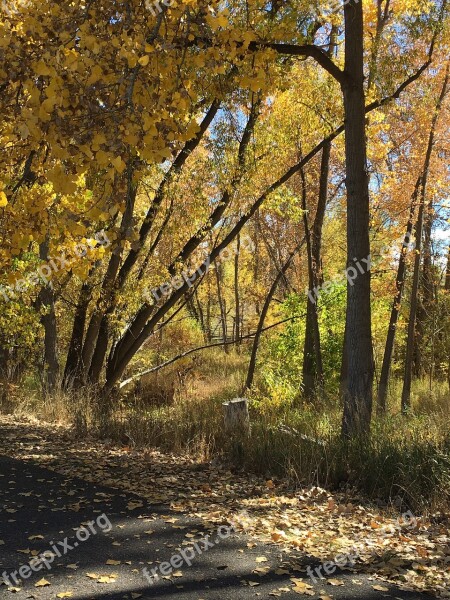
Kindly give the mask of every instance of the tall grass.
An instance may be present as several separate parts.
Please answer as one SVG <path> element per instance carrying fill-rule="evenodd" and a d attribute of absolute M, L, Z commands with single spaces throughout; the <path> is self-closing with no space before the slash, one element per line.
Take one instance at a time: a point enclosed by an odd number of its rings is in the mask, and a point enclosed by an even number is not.
<path fill-rule="evenodd" d="M 447 384 L 434 382 L 431 394 L 428 381 L 415 381 L 413 389 L 411 414 L 405 417 L 400 414 L 400 382 L 394 382 L 389 399 L 389 414 L 382 418 L 374 416 L 370 439 L 356 440 L 350 443 L 343 441 L 340 434 L 342 408 L 337 398 L 329 397 L 317 404 L 301 404 L 280 394 L 269 394 L 260 384 L 260 390 L 250 396 L 251 429 L 249 435 L 236 445 L 224 433 L 221 403 L 238 395 L 244 378 L 246 362 L 239 355 L 218 350 L 207 353 L 198 369 L 176 392 L 170 404 L 156 406 L 143 401 L 139 395 L 115 400 L 107 422 L 100 428 L 95 396 L 84 390 L 70 395 L 58 394 L 42 401 L 35 390 L 16 402 L 16 413 L 36 415 L 48 421 L 66 421 L 74 425 L 79 435 L 104 430 L 108 437 L 125 445 L 155 447 L 166 451 L 191 454 L 201 460 L 208 460 L 218 455 L 235 467 L 249 470 L 271 477 L 288 477 L 298 485 L 313 484 L 333 489 L 360 491 L 381 503 L 391 503 L 416 510 L 444 508 L 450 506 L 450 399 Z"/>

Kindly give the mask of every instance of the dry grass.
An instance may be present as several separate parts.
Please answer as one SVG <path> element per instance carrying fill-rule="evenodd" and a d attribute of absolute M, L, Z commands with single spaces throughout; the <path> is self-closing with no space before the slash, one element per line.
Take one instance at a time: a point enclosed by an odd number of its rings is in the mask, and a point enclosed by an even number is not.
<path fill-rule="evenodd" d="M 247 364 L 246 356 L 217 349 L 203 354 L 200 360 L 179 362 L 174 368 L 149 379 L 146 388 L 114 401 L 111 412 L 105 420 L 94 410 L 97 404 L 95 396 L 87 390 L 41 398 L 30 383 L 10 394 L 8 410 L 18 416 L 33 415 L 48 422 L 72 424 L 80 437 L 90 433 L 99 433 L 126 446 L 158 448 L 165 451 L 191 455 L 200 460 L 209 460 L 217 455 L 239 466 L 269 476 L 288 476 L 302 484 L 317 484 L 334 488 L 357 487 L 373 498 L 415 508 L 448 506 L 449 502 L 450 478 L 450 434 L 448 428 L 450 413 L 450 397 L 447 384 L 434 382 L 431 394 L 428 382 L 415 381 L 413 391 L 413 410 L 407 418 L 399 412 L 401 384 L 394 381 L 389 400 L 390 414 L 382 419 L 374 418 L 371 439 L 349 445 L 342 442 L 340 435 L 341 408 L 338 401 L 329 399 L 319 406 L 284 404 L 262 392 L 253 394 L 250 401 L 252 427 L 250 436 L 237 446 L 230 443 L 223 431 L 222 402 L 239 395 Z"/>

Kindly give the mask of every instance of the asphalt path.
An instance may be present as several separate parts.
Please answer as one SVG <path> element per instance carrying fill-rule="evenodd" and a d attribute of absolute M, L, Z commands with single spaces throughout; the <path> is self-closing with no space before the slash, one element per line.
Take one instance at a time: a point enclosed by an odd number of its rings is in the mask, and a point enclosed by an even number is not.
<path fill-rule="evenodd" d="M 313 569 L 318 566 L 317 560 L 307 556 L 283 554 L 278 548 L 257 543 L 244 534 L 234 532 L 226 526 L 220 528 L 170 510 L 169 505 L 150 505 L 144 498 L 102 485 L 64 476 L 26 461 L 0 456 L 0 579 L 6 580 L 0 587 L 0 594 L 6 598 L 46 600 L 55 598 L 135 600 L 139 598 L 161 598 L 167 600 L 232 600 L 279 597 L 290 600 L 304 594 L 313 598 L 353 599 L 360 598 L 367 600 L 386 598 L 417 600 L 431 596 L 402 590 L 372 578 L 359 569 L 337 571 L 325 579 L 319 579 L 313 584 L 306 572 L 308 566 Z M 142 571 L 146 568 L 149 576 L 156 575 L 149 580 Z"/>

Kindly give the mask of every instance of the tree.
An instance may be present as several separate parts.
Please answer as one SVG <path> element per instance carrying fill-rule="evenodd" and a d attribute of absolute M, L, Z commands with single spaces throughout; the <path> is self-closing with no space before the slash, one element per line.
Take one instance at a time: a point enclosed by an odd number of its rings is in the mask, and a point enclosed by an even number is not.
<path fill-rule="evenodd" d="M 441 90 L 436 105 L 432 119 L 427 148 L 422 172 L 420 180 L 419 201 L 419 206 L 417 219 L 415 229 L 415 236 L 416 242 L 414 268 L 411 295 L 405 363 L 401 405 L 402 409 L 402 413 L 406 414 L 410 408 L 413 355 L 416 342 L 416 321 L 418 305 L 418 294 L 420 278 L 420 270 L 422 255 L 422 243 L 424 215 L 427 193 L 427 186 L 429 174 L 430 163 L 433 150 L 437 122 L 442 108 L 442 104 L 446 94 L 449 77 L 449 69 L 447 68 Z"/>

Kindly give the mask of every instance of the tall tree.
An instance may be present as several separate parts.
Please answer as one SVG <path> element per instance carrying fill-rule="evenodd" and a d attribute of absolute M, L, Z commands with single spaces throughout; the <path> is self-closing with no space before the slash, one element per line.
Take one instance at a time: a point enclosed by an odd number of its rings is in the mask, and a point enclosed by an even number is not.
<path fill-rule="evenodd" d="M 347 206 L 347 267 L 370 258 L 369 223 L 369 180 L 367 162 L 365 122 L 364 61 L 363 3 L 352 1 L 344 3 L 345 39 L 345 68 L 346 80 L 342 85 L 344 99 Z M 347 285 L 347 314 L 346 318 L 347 336 L 347 362 L 348 366 L 347 387 L 344 399 L 344 410 L 342 428 L 343 435 L 349 437 L 369 433 L 372 407 L 372 390 L 374 370 L 371 324 L 370 268 Z"/>
<path fill-rule="evenodd" d="M 393 355 L 394 346 L 404 287 L 406 274 L 406 267 L 407 251 L 410 245 L 412 233 L 414 225 L 414 215 L 416 207 L 417 197 L 421 182 L 421 176 L 418 177 L 412 196 L 408 220 L 404 239 L 400 253 L 396 279 L 396 291 L 391 310 L 387 336 L 385 346 L 378 390 L 377 401 L 377 410 L 378 414 L 385 414 L 387 406 L 386 403 L 387 399 L 389 379 Z"/>
<path fill-rule="evenodd" d="M 422 255 L 422 244 L 424 217 L 430 164 L 435 138 L 437 124 L 442 107 L 443 101 L 446 95 L 449 75 L 449 69 L 447 68 L 443 83 L 432 118 L 427 147 L 420 183 L 418 216 L 415 228 L 416 250 L 411 295 L 405 362 L 404 374 L 401 403 L 402 413 L 406 414 L 409 411 L 411 403 L 411 390 L 414 350 L 416 343 L 416 322 L 419 298 L 418 297 L 420 278 L 420 271 Z"/>
<path fill-rule="evenodd" d="M 306 246 L 308 261 L 308 275 L 309 289 L 313 290 L 323 283 L 321 250 L 322 242 L 322 233 L 326 207 L 328 198 L 328 184 L 331 150 L 331 141 L 323 147 L 321 158 L 318 197 L 316 211 L 311 231 L 306 232 L 308 226 L 308 214 L 304 205 L 304 223 L 306 239 Z M 311 398 L 323 390 L 324 380 L 319 324 L 318 305 L 308 294 L 307 303 L 307 310 L 304 349 L 303 354 L 303 390 L 305 397 Z M 335 48 L 337 33 L 337 28 L 333 25 L 330 32 L 329 43 L 327 53 L 331 59 Z"/>

